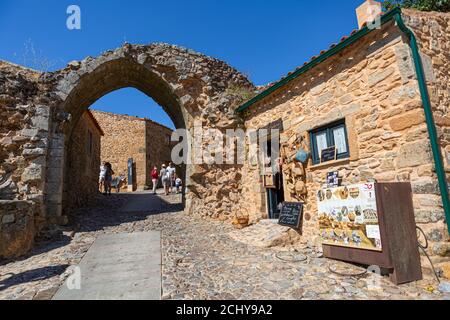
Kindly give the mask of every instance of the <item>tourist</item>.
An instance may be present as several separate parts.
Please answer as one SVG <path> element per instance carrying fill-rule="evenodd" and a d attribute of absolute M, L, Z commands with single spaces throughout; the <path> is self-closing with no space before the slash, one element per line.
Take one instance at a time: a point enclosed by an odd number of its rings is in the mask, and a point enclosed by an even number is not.
<path fill-rule="evenodd" d="M 165 163 L 164 165 L 163 163 L 162 168 L 160 174 L 160 175 L 165 193 L 166 196 L 169 195 L 170 181 L 170 173 L 166 167 Z"/>
<path fill-rule="evenodd" d="M 177 176 L 175 180 L 176 192 L 177 194 L 181 192 L 182 192 L 182 179 L 178 177 Z"/>
<path fill-rule="evenodd" d="M 104 161 L 100 167 L 99 184 L 99 190 L 103 190 L 104 188 L 105 179 L 107 167 L 106 169 L 106 164 Z"/>
<path fill-rule="evenodd" d="M 170 193 L 172 193 L 175 187 L 176 173 L 176 169 L 173 163 L 171 162 L 170 161 L 169 165 L 168 169 L 167 169 L 169 173 L 170 185 Z"/>
<path fill-rule="evenodd" d="M 112 182 L 112 178 L 115 173 L 113 171 L 111 163 L 110 164 L 109 162 L 105 164 L 106 169 L 104 186 L 105 192 L 104 190 L 104 195 L 111 195 Z"/>
<path fill-rule="evenodd" d="M 159 179 L 159 175 L 157 166 L 154 166 L 153 171 L 152 169 L 151 175 L 153 186 L 153 194 L 156 194 L 157 187 Z"/>

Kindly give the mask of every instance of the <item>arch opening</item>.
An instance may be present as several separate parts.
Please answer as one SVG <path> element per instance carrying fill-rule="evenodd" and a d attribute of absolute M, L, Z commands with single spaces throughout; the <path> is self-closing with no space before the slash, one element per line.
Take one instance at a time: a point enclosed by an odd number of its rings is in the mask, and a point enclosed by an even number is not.
<path fill-rule="evenodd" d="M 89 168 L 80 168 L 81 159 L 86 156 L 89 149 L 79 145 L 79 131 L 87 129 L 80 126 L 84 119 L 86 112 L 99 100 L 109 94 L 125 88 L 133 88 L 144 94 L 162 107 L 164 111 L 172 121 L 176 129 L 186 129 L 186 124 L 185 120 L 187 113 L 179 102 L 171 87 L 163 78 L 142 65 L 127 59 L 119 59 L 104 63 L 88 74 L 80 78 L 63 104 L 62 109 L 71 115 L 71 121 L 64 130 L 64 153 L 62 201 L 62 208 L 64 215 L 69 212 L 72 206 L 77 206 L 80 201 L 74 201 L 71 191 L 74 183 L 79 182 L 75 175 L 80 174 L 79 169 L 87 171 Z M 149 187 L 150 167 L 157 165 L 159 169 L 162 163 L 167 165 L 170 160 L 170 151 L 164 152 L 165 158 L 158 162 L 152 161 L 146 151 L 139 150 L 134 153 L 134 173 L 139 181 L 126 182 L 137 187 L 131 191 L 141 190 L 144 185 Z M 144 131 L 140 137 L 132 137 L 136 142 L 139 138 L 144 141 L 140 149 L 147 149 L 149 136 L 149 124 L 154 123 L 140 118 L 144 124 Z M 178 174 L 184 182 L 188 181 L 186 165 L 184 164 L 177 168 Z M 98 162 L 92 166 L 96 168 L 100 168 L 100 161 L 106 161 L 110 162 L 108 158 L 90 159 L 88 161 Z M 123 164 L 116 168 L 117 177 L 124 177 Z M 183 187 L 182 196 L 182 204 L 185 205 L 185 191 Z M 170 138 L 164 128 L 160 129 L 165 132 L 170 147 L 171 143 Z M 118 134 L 110 131 L 103 134 L 112 135 Z M 167 140 L 163 140 L 158 143 L 167 143 Z M 76 150 L 85 150 L 80 153 Z M 139 162 L 139 171 L 136 167 Z M 121 142 L 117 138 L 117 143 Z"/>
<path fill-rule="evenodd" d="M 126 45 L 113 51 L 108 51 L 97 58 L 87 58 L 83 61 L 70 63 L 68 67 L 49 76 L 48 81 L 50 94 L 56 102 L 52 103 L 54 121 L 49 145 L 50 155 L 47 159 L 47 176 L 52 177 L 45 183 L 45 203 L 50 221 L 58 222 L 63 213 L 63 189 L 65 172 L 67 152 L 75 126 L 88 108 L 102 97 L 116 90 L 130 87 L 138 90 L 150 97 L 165 110 L 177 129 L 184 129 L 192 136 L 196 124 L 200 123 L 206 129 L 216 129 L 222 132 L 241 125 L 241 119 L 235 114 L 233 106 L 242 99 L 238 91 L 230 89 L 240 88 L 246 91 L 254 91 L 255 87 L 247 78 L 224 62 L 181 47 L 164 44 L 138 45 Z M 240 182 L 225 184 L 239 176 L 240 165 L 223 166 L 217 165 L 209 166 L 205 164 L 199 165 L 194 161 L 209 141 L 202 141 L 200 146 L 188 140 L 183 159 L 188 161 L 183 167 L 183 203 L 187 213 L 207 217 L 230 216 L 241 209 L 238 201 L 232 200 L 238 196 Z M 223 207 L 216 210 L 217 205 L 213 199 L 219 197 Z M 216 190 L 226 189 L 226 198 Z"/>

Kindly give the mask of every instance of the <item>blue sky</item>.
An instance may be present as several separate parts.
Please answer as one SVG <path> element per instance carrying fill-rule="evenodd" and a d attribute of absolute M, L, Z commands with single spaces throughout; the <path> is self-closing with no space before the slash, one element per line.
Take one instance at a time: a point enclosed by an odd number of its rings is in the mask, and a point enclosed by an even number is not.
<path fill-rule="evenodd" d="M 355 10 L 364 0 L 322 0 L 318 1 L 292 0 L 183 0 L 160 1 L 148 0 L 39 0 L 0 0 L 0 59 L 34 67 L 31 50 L 32 46 L 39 61 L 48 61 L 51 69 L 60 69 L 73 60 L 81 60 L 88 56 L 96 56 L 107 50 L 117 48 L 125 42 L 141 44 L 164 42 L 184 46 L 225 61 L 246 75 L 256 84 L 265 84 L 276 80 L 334 43 L 357 27 Z M 127 88 L 111 93 L 98 101 L 91 107 L 102 110 L 146 117 L 172 127 L 172 122 L 162 109 L 146 96 L 134 89 Z M 66 27 L 66 9 L 71 3 L 81 7 L 82 29 L 69 31 Z"/>

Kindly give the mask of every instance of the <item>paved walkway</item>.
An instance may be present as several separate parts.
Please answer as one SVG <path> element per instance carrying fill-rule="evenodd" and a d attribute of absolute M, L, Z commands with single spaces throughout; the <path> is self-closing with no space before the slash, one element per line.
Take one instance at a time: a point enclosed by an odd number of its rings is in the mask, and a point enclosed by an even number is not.
<path fill-rule="evenodd" d="M 135 192 L 137 193 L 127 194 L 127 202 L 119 211 L 128 213 L 137 212 L 142 212 L 151 210 L 154 211 L 160 211 L 164 209 L 164 204 L 158 196 L 153 195 L 148 192 Z"/>
<path fill-rule="evenodd" d="M 341 277 L 331 273 L 329 267 L 347 270 L 355 266 L 325 259 L 314 249 L 299 243 L 294 247 L 280 247 L 274 239 L 274 228 L 269 222 L 240 231 L 234 230 L 230 223 L 205 220 L 184 214 L 180 205 L 181 196 L 156 196 L 144 194 L 124 194 L 101 198 L 102 206 L 80 211 L 71 227 L 49 235 L 50 237 L 39 242 L 34 251 L 27 257 L 14 261 L 0 263 L 0 299 L 46 300 L 51 299 L 159 299 L 202 299 L 335 299 L 339 300 L 356 299 L 364 300 L 371 299 L 387 300 L 406 299 L 450 299 L 450 295 L 438 291 L 435 279 L 428 273 L 423 281 L 400 286 L 393 285 L 388 278 L 369 274 L 357 279 L 351 276 Z M 69 266 L 82 266 L 82 291 L 66 293 L 61 286 L 70 274 L 66 271 Z M 295 249 L 308 259 L 289 262 L 282 259 L 287 251 Z M 159 233 L 161 237 L 162 264 L 159 260 Z M 160 269 L 162 269 L 161 281 L 157 277 Z M 156 284 L 161 283 L 162 289 Z"/>
<path fill-rule="evenodd" d="M 53 300 L 159 300 L 161 296 L 161 252 L 160 248 L 161 238 L 159 232 L 148 232 L 146 233 L 120 234 L 100 236 L 94 243 L 80 263 L 79 268 L 69 277 L 67 282 L 61 287 L 55 296 Z M 81 277 L 79 283 L 81 287 L 77 289 L 78 273 Z"/>

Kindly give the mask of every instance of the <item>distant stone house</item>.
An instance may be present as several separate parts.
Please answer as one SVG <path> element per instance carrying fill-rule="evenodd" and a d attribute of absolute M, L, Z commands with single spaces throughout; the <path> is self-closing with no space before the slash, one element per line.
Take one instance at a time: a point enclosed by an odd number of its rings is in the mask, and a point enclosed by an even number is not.
<path fill-rule="evenodd" d="M 64 195 L 65 197 L 66 210 L 74 209 L 87 204 L 92 197 L 96 196 L 99 192 L 98 186 L 99 178 L 101 139 L 104 133 L 98 122 L 90 111 L 86 111 L 82 116 L 74 130 L 69 148 L 69 153 L 67 159 L 65 191 Z"/>
<path fill-rule="evenodd" d="M 93 110 L 93 114 L 105 133 L 101 141 L 101 157 L 102 161 L 111 163 L 117 176 L 121 175 L 128 177 L 128 163 L 129 159 L 133 159 L 135 167 L 135 181 L 133 181 L 133 190 L 142 190 L 152 187 L 151 175 L 150 174 L 154 165 L 160 168 L 162 164 L 168 164 L 171 160 L 172 143 L 171 142 L 172 130 L 162 125 L 147 119 L 124 115 L 121 115 Z"/>
<path fill-rule="evenodd" d="M 275 188 L 265 188 L 260 165 L 249 162 L 245 164 L 243 171 L 242 205 L 252 221 L 276 216 L 279 203 L 285 201 L 305 202 L 305 209 L 302 234 L 306 242 L 315 243 L 319 240 L 317 197 L 318 192 L 326 182 L 327 173 L 337 171 L 344 184 L 364 183 L 369 181 L 388 182 L 411 182 L 416 222 L 424 231 L 431 242 L 430 246 L 436 262 L 447 260 L 450 255 L 450 242 L 444 207 L 449 212 L 447 183 L 450 179 L 450 53 L 450 13 L 428 13 L 409 10 L 395 10 L 381 16 L 381 28 L 372 30 L 364 26 L 317 56 L 278 82 L 271 85 L 237 110 L 244 117 L 246 129 L 279 129 L 281 145 L 296 150 L 303 149 L 312 155 L 302 170 L 298 170 L 299 177 L 291 181 L 289 164 L 284 163 Z M 402 21 L 413 31 L 417 39 L 425 76 L 424 80 L 417 68 L 418 56 L 414 56 L 412 39 Z M 320 152 L 329 147 L 337 148 L 337 155 L 332 161 L 322 161 Z M 427 100 L 431 101 L 432 121 L 426 112 Z M 428 99 L 423 85 L 425 81 L 430 95 Z"/>

